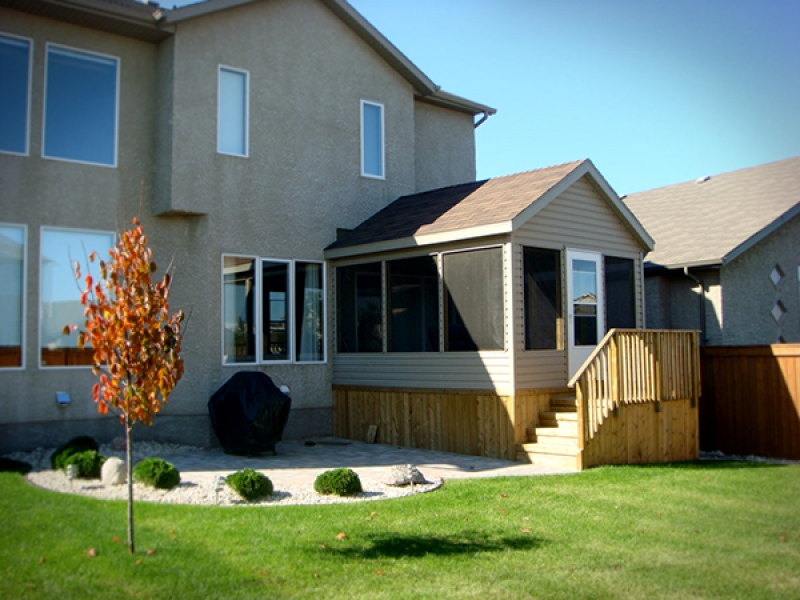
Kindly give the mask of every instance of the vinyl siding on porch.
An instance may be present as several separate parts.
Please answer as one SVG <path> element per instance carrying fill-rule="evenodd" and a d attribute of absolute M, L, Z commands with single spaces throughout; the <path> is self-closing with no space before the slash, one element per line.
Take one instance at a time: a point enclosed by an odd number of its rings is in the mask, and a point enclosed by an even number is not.
<path fill-rule="evenodd" d="M 523 246 L 556 249 L 570 248 L 600 252 L 605 255 L 633 259 L 635 276 L 637 326 L 644 326 L 643 310 L 641 247 L 585 176 L 571 186 L 513 234 L 513 321 L 515 365 L 515 390 L 565 387 L 567 380 L 566 350 L 547 350 L 525 351 L 524 306 Z M 566 298 L 566 269 L 565 258 L 562 253 L 562 305 Z M 566 345 L 565 320 L 562 336 Z"/>

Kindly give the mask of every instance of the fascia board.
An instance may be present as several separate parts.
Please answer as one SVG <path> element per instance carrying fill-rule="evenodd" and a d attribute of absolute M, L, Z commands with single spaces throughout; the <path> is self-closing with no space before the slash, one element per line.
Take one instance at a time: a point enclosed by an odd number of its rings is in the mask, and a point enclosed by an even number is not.
<path fill-rule="evenodd" d="M 154 25 L 158 22 L 158 18 L 150 14 L 133 10 L 113 4 L 105 2 L 98 2 L 94 0 L 63 0 L 57 3 L 50 0 L 43 0 L 46 4 L 68 6 L 86 12 L 128 20 Z"/>
<path fill-rule="evenodd" d="M 207 0 L 206 2 L 202 2 L 170 10 L 166 16 L 166 22 L 171 23 L 178 22 L 206 15 L 231 8 L 256 2 L 261 0 Z"/>
<path fill-rule="evenodd" d="M 800 202 L 766 226 L 748 238 L 743 242 L 731 250 L 722 257 L 722 264 L 727 264 L 734 260 L 771 234 L 783 225 L 795 217 L 800 213 Z"/>
<path fill-rule="evenodd" d="M 426 96 L 420 96 L 416 99 L 428 103 L 438 106 L 462 111 L 472 115 L 483 114 L 490 116 L 496 114 L 497 109 L 481 104 L 442 90 L 439 90 Z"/>
<path fill-rule="evenodd" d="M 669 270 L 688 268 L 700 268 L 705 267 L 710 268 L 719 267 L 723 264 L 721 259 L 709 258 L 711 259 L 701 259 L 694 261 L 685 261 L 677 263 L 657 263 L 649 261 L 645 258 L 645 269 L 656 268 L 661 268 Z"/>
<path fill-rule="evenodd" d="M 393 251 L 417 247 L 429 246 L 505 234 L 509 234 L 511 230 L 511 223 L 507 222 L 452 231 L 416 236 L 411 236 L 397 239 L 331 249 L 324 251 L 324 258 L 328 260 Z"/>

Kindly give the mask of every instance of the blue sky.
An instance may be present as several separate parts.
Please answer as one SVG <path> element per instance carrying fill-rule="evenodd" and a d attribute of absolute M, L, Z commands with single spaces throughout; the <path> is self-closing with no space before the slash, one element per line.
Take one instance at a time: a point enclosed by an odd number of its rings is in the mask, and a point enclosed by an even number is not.
<path fill-rule="evenodd" d="M 497 108 L 499 112 L 476 131 L 478 179 L 496 176 L 589 157 L 619 194 L 625 194 L 800 155 L 800 0 L 349 0 L 352 5 L 437 84 L 447 91 Z M 174 1 L 162 0 L 169 9 Z"/>

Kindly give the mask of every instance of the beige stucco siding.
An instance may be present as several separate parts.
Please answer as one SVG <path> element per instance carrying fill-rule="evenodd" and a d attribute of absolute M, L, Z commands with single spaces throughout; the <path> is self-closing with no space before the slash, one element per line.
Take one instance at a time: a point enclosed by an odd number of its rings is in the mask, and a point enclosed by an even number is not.
<path fill-rule="evenodd" d="M 471 115 L 442 108 L 418 100 L 415 104 L 415 165 L 416 187 L 417 191 L 425 191 L 458 184 L 474 180 L 476 176 L 475 167 L 475 139 L 473 119 Z"/>
<path fill-rule="evenodd" d="M 513 319 L 516 389 L 540 389 L 562 387 L 566 384 L 567 363 L 565 350 L 525 351 L 523 246 L 561 250 L 568 249 L 587 250 L 634 260 L 637 292 L 637 326 L 643 326 L 643 309 L 641 247 L 589 181 L 584 177 L 572 185 L 513 234 L 513 274 L 514 282 Z M 562 306 L 566 298 L 566 262 L 562 252 Z M 566 341 L 566 329 L 561 337 Z"/>

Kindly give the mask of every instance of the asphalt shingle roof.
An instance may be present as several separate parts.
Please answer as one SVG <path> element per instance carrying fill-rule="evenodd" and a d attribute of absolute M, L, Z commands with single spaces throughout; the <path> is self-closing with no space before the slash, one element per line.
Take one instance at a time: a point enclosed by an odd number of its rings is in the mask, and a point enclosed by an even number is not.
<path fill-rule="evenodd" d="M 453 186 L 401 197 L 365 221 L 342 239 L 330 245 L 328 249 L 341 248 L 413 237 L 468 229 L 483 226 L 509 222 L 572 172 L 585 161 L 576 161 L 563 164 L 505 176 Z"/>
<path fill-rule="evenodd" d="M 721 174 L 692 181 L 627 195 L 624 201 L 655 240 L 657 248 L 647 256 L 648 263 L 669 267 L 722 264 L 732 259 L 766 233 L 800 211 L 800 156 L 762 165 Z"/>

